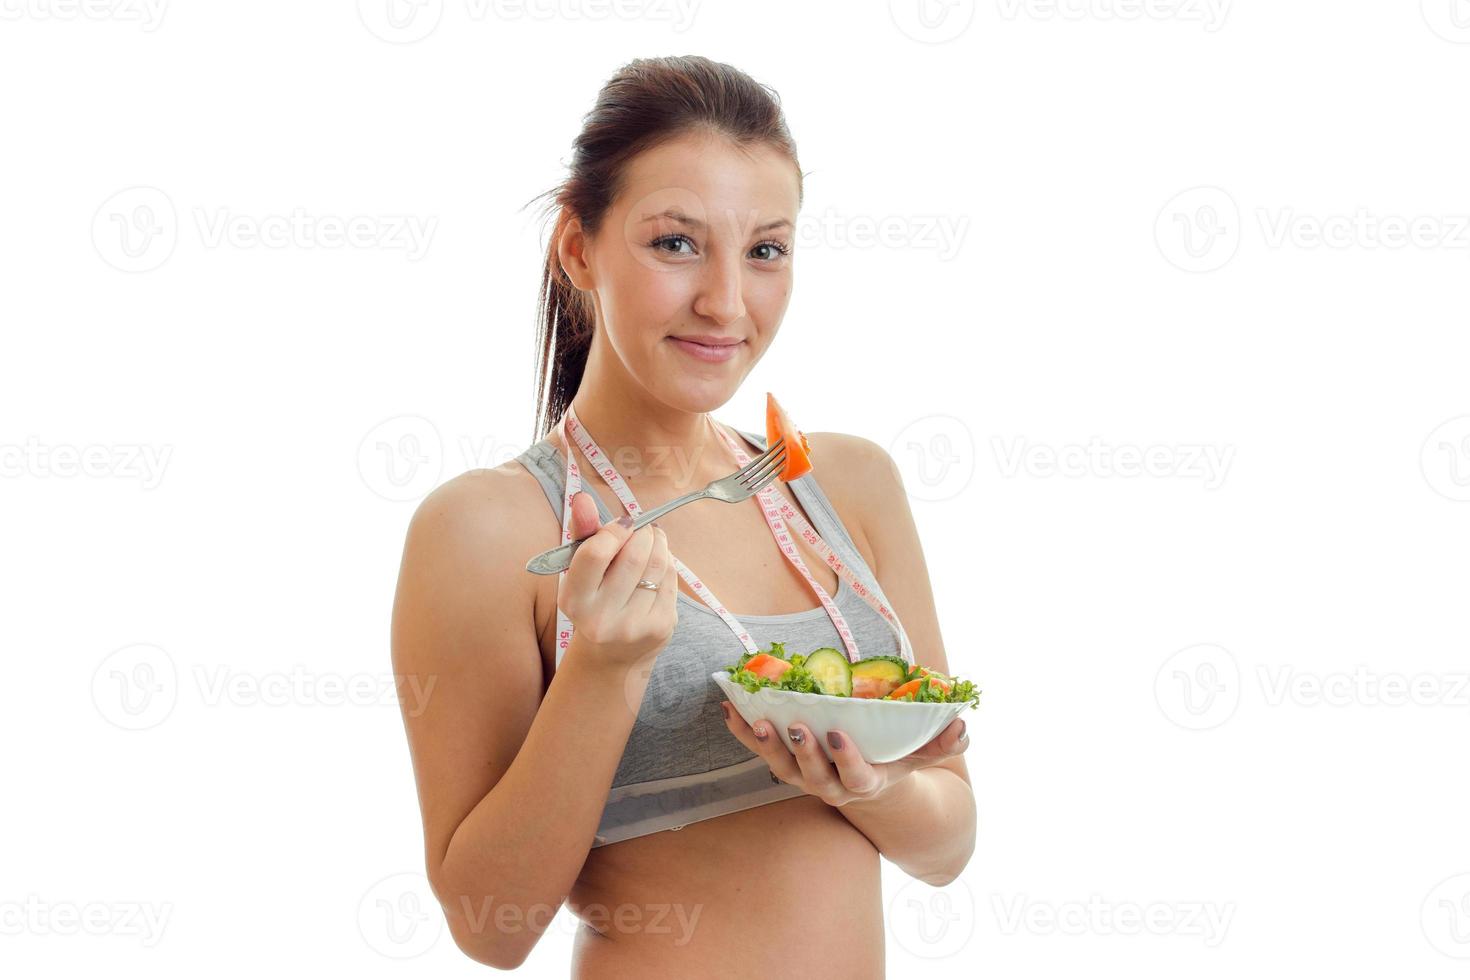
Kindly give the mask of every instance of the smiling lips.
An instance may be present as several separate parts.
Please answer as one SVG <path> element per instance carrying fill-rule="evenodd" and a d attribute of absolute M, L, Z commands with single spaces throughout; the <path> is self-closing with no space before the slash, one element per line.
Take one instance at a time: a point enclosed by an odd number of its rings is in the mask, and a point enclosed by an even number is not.
<path fill-rule="evenodd" d="M 743 342 L 737 339 L 702 336 L 688 339 L 677 337 L 668 338 L 681 350 L 700 360 L 707 362 L 722 362 L 730 360 Z"/>

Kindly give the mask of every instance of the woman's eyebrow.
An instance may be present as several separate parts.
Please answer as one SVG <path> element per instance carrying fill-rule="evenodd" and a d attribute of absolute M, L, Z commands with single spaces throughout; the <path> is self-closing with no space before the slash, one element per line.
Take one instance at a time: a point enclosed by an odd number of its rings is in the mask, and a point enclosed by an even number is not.
<path fill-rule="evenodd" d="M 676 208 L 668 208 L 660 212 L 643 216 L 642 221 L 646 222 L 662 218 L 666 218 L 680 224 L 699 230 L 705 229 L 705 223 L 681 212 Z M 781 218 L 767 223 L 755 229 L 753 233 L 757 234 L 783 227 L 790 227 L 794 225 L 789 219 Z"/>

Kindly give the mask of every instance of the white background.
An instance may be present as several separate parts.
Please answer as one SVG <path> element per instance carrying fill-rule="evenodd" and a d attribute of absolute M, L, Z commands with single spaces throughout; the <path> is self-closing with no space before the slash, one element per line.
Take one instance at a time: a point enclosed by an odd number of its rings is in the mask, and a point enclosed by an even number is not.
<path fill-rule="evenodd" d="M 923 538 L 951 666 L 985 686 L 968 757 L 980 811 L 980 844 L 962 880 L 936 892 L 884 865 L 891 977 L 1359 975 L 1462 976 L 1470 950 L 1467 730 L 1467 547 L 1470 543 L 1469 129 L 1470 7 L 1465 0 L 1223 3 L 1219 0 L 944 0 L 837 3 L 427 4 L 396 30 L 379 4 L 0 1 L 3 355 L 0 505 L 7 785 L 0 838 L 0 964 L 13 976 L 483 975 L 453 944 L 422 880 L 421 831 L 386 639 L 405 523 L 427 489 L 467 468 L 504 462 L 532 441 L 533 313 L 543 233 L 527 201 L 553 184 L 598 86 L 631 57 L 696 53 L 734 64 L 780 91 L 808 178 L 795 295 L 779 340 L 718 418 L 758 428 L 769 389 L 806 431 L 851 431 L 887 446 L 902 468 Z M 305 228 L 362 217 L 370 240 L 331 248 L 309 231 L 257 241 L 299 210 Z M 565 911 L 521 973 L 565 976 L 572 922 Z M 404 217 L 430 231 L 416 248 L 392 229 Z"/>

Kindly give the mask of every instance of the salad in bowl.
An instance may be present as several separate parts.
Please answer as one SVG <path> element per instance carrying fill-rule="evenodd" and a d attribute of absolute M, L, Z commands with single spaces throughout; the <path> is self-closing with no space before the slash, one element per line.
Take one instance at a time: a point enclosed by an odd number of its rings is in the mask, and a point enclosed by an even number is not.
<path fill-rule="evenodd" d="M 736 663 L 710 675 L 748 725 L 763 718 L 772 724 L 788 749 L 795 750 L 785 730 L 798 720 L 809 728 L 830 760 L 825 736 L 830 729 L 846 733 L 868 763 L 885 763 L 907 756 L 930 741 L 966 708 L 978 708 L 980 692 L 973 683 L 890 655 L 873 657 L 853 662 L 840 650 L 825 647 L 806 654 L 788 654 L 783 643 L 773 642 L 769 650 L 743 654 Z"/>

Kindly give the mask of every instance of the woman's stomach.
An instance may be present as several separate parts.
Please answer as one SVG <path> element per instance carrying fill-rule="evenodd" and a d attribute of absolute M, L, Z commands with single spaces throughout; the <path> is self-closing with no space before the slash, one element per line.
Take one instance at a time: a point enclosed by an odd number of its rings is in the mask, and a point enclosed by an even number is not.
<path fill-rule="evenodd" d="M 583 922 L 575 941 L 572 977 L 584 980 L 636 976 L 641 980 L 699 977 L 840 976 L 854 980 L 884 976 L 884 930 L 879 853 L 836 809 L 808 794 L 685 825 L 684 829 L 647 835 L 593 849 L 567 900 L 568 907 Z"/>

